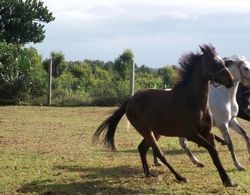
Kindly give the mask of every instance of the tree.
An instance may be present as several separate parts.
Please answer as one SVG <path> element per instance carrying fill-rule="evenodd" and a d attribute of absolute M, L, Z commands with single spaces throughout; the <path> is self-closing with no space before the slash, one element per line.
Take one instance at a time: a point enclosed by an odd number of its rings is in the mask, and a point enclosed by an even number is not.
<path fill-rule="evenodd" d="M 24 48 L 23 50 L 25 51 L 26 55 L 28 58 L 30 63 L 29 70 L 28 79 L 26 95 L 27 93 L 31 98 L 42 96 L 47 92 L 47 75 L 43 68 L 42 61 L 42 56 L 38 54 L 37 50 L 35 48 L 29 47 L 31 48 Z"/>
<path fill-rule="evenodd" d="M 114 68 L 114 62 L 110 61 L 106 62 L 104 65 L 104 69 L 110 72 L 112 72 Z"/>
<path fill-rule="evenodd" d="M 130 68 L 131 66 L 134 62 L 133 57 L 134 59 L 134 55 L 133 52 L 129 49 L 127 49 L 115 60 L 114 65 L 114 70 L 116 70 L 121 78 L 121 79 L 125 80 L 123 79 L 128 79 L 129 77 Z"/>
<path fill-rule="evenodd" d="M 54 51 L 50 53 L 50 54 L 52 61 L 52 74 L 54 77 L 58 77 L 63 74 L 63 73 L 66 69 L 67 65 L 67 63 L 66 63 L 64 54 L 61 52 Z M 50 59 L 46 59 L 43 63 L 45 69 L 48 73 L 49 62 L 50 64 Z"/>
<path fill-rule="evenodd" d="M 38 55 L 37 51 L 33 48 L 21 48 L 16 45 L 12 44 L 8 44 L 5 42 L 0 42 L 0 103 L 7 102 L 17 102 L 24 101 L 30 97 L 36 97 L 42 95 L 45 87 L 45 73 L 42 68 L 42 61 L 41 56 Z"/>
<path fill-rule="evenodd" d="M 21 86 L 20 86 L 24 81 L 25 78 L 24 75 L 19 73 L 21 72 L 27 72 L 27 64 L 23 63 L 21 67 L 18 66 L 19 59 L 22 57 L 18 55 L 19 51 L 18 53 L 19 48 L 16 46 L 12 44 L 8 44 L 5 42 L 0 42 L 0 102 L 6 101 L 11 101 L 14 99 L 18 99 L 19 92 L 21 91 Z"/>
<path fill-rule="evenodd" d="M 144 65 L 142 65 L 142 66 L 137 68 L 137 72 L 147 73 L 151 73 L 152 71 L 150 68 Z"/>
<path fill-rule="evenodd" d="M 175 83 L 177 76 L 175 68 L 172 66 L 166 66 L 166 67 L 159 69 L 159 75 L 161 75 L 163 82 L 164 87 L 163 85 L 163 87 L 169 88 L 173 87 L 173 86 Z"/>
<path fill-rule="evenodd" d="M 44 4 L 44 3 L 38 0 L 0 0 L 0 41 L 4 40 L 9 43 L 18 44 L 25 44 L 30 42 L 37 43 L 42 41 L 45 37 L 44 23 L 49 23 L 55 19 Z"/>
<path fill-rule="evenodd" d="M 137 72 L 135 76 L 135 90 L 141 90 L 149 88 L 162 88 L 162 79 L 160 75 L 155 74 L 148 72 L 150 73 L 144 72 Z"/>

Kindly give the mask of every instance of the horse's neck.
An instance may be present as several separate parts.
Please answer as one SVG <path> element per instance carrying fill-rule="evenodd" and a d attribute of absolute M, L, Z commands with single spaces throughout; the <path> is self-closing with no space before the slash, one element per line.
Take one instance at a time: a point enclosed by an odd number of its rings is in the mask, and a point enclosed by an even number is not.
<path fill-rule="evenodd" d="M 229 88 L 228 91 L 229 94 L 228 94 L 231 99 L 232 103 L 233 102 L 235 101 L 236 103 L 236 96 L 238 88 L 239 82 L 240 81 L 236 81 L 233 87 Z"/>
<path fill-rule="evenodd" d="M 188 92 L 188 97 L 189 101 L 191 101 L 196 105 L 198 109 L 200 109 L 204 111 L 207 108 L 208 104 L 209 85 L 210 82 L 209 81 L 204 79 L 203 77 L 202 70 L 202 65 L 197 65 L 193 71 L 193 74 L 188 84 L 187 85 L 187 90 L 191 92 L 189 94 Z"/>
<path fill-rule="evenodd" d="M 241 75 L 238 68 L 237 69 L 237 65 L 233 65 L 229 67 L 229 70 L 235 79 L 235 81 L 234 86 L 228 89 L 229 97 L 231 97 L 231 101 L 234 102 L 232 101 L 236 101 L 236 95 L 238 90 L 239 82 L 241 78 Z"/>
<path fill-rule="evenodd" d="M 229 88 L 229 89 L 222 86 L 219 88 L 215 88 L 215 87 L 211 85 L 210 92 L 209 101 L 209 105 L 211 110 L 213 114 L 214 119 L 216 122 L 216 123 L 224 124 L 228 122 L 228 120 L 229 120 L 233 119 L 230 117 L 233 117 L 237 115 L 238 111 L 238 104 L 236 100 L 236 95 L 238 87 L 239 82 L 236 82 L 233 87 Z M 224 116 L 221 116 L 221 113 L 224 113 Z"/>
<path fill-rule="evenodd" d="M 227 88 L 223 86 L 222 86 L 218 88 L 217 88 L 212 85 L 210 85 L 210 92 L 211 96 L 220 96 L 224 98 L 222 99 L 236 99 L 237 90 L 238 90 L 239 81 L 236 81 L 233 86 L 234 87 L 228 88 Z"/>

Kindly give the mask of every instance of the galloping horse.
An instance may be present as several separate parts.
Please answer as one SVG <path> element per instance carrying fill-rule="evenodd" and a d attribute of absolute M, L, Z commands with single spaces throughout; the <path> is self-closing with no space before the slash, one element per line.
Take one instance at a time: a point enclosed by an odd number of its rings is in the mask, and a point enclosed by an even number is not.
<path fill-rule="evenodd" d="M 149 170 L 146 154 L 150 146 L 162 163 L 166 165 L 178 181 L 186 182 L 186 179 L 176 172 L 172 166 L 167 160 L 163 154 L 156 140 L 161 135 L 165 136 L 184 137 L 207 149 L 219 173 L 221 179 L 224 186 L 232 186 L 236 185 L 231 180 L 225 170 L 219 158 L 214 142 L 214 136 L 211 132 L 212 124 L 212 119 L 210 110 L 208 104 L 209 87 L 210 81 L 219 83 L 229 88 L 233 86 L 233 77 L 225 66 L 224 61 L 217 54 L 212 45 L 204 45 L 200 46 L 202 53 L 191 53 L 182 56 L 179 63 L 182 69 L 180 72 L 180 80 L 171 91 L 167 91 L 154 89 L 150 89 L 137 92 L 135 95 L 123 103 L 120 108 L 115 111 L 111 116 L 101 123 L 94 134 L 93 138 L 94 142 L 103 133 L 103 140 L 107 147 L 116 150 L 114 143 L 114 137 L 117 125 L 124 114 L 126 113 L 127 118 L 137 131 L 143 136 L 143 140 L 138 146 L 140 156 L 144 173 L 146 177 L 155 176 Z"/>
<path fill-rule="evenodd" d="M 236 117 L 238 113 L 239 108 L 236 99 L 236 95 L 238 88 L 239 82 L 246 85 L 250 85 L 250 64 L 245 57 L 241 56 L 234 56 L 230 58 L 224 58 L 225 64 L 228 68 L 230 72 L 233 76 L 235 80 L 234 86 L 232 88 L 228 89 L 224 87 L 216 87 L 212 85 L 210 87 L 209 105 L 213 115 L 214 125 L 219 128 L 231 154 L 235 167 L 239 170 L 245 170 L 245 168 L 241 165 L 236 156 L 234 150 L 233 144 L 229 134 L 229 128 L 233 129 L 243 137 L 247 145 L 248 153 L 250 153 L 250 138 L 245 131 L 239 124 Z M 192 162 L 198 166 L 202 167 L 204 165 L 198 161 L 198 160 L 191 152 L 188 147 L 188 141 L 184 138 L 180 138 L 180 144 L 187 154 Z M 155 164 L 160 164 L 154 154 L 154 160 Z"/>

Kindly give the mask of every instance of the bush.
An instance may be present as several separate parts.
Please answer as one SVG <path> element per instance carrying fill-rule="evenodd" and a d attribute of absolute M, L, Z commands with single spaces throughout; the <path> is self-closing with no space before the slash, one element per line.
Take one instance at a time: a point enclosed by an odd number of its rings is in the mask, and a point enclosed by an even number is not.
<path fill-rule="evenodd" d="M 114 106 L 119 104 L 129 97 L 129 81 L 115 80 L 111 82 L 105 82 L 99 83 L 92 92 L 91 95 L 93 99 L 93 100 L 91 103 L 91 105 L 102 106 Z"/>

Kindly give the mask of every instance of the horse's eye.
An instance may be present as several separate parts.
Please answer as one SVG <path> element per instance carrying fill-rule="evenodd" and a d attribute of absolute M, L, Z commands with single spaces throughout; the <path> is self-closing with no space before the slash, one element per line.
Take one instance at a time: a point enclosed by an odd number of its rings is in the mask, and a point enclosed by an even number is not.
<path fill-rule="evenodd" d="M 245 71 L 249 71 L 249 68 L 247 67 L 244 68 Z"/>

